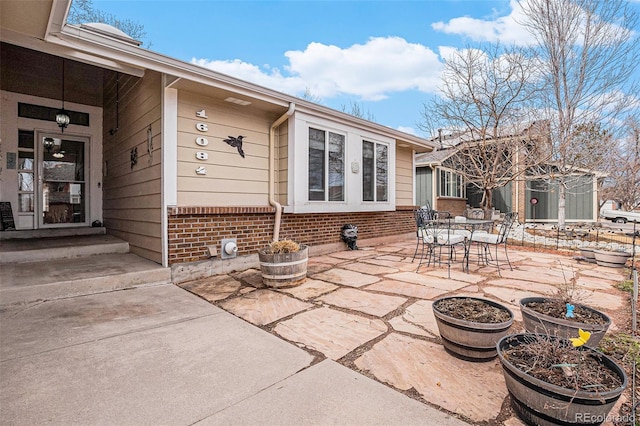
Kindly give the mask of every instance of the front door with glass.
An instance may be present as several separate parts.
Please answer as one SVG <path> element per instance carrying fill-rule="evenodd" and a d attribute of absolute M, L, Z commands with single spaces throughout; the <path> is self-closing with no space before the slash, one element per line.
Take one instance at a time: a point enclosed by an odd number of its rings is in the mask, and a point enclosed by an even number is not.
<path fill-rule="evenodd" d="M 39 164 L 39 180 L 38 190 L 40 202 L 38 206 L 39 228 L 51 227 L 80 226 L 87 224 L 87 201 L 86 190 L 87 186 L 86 177 L 87 151 L 88 141 L 80 138 L 68 138 L 63 135 L 41 134 L 39 138 L 41 154 Z"/>

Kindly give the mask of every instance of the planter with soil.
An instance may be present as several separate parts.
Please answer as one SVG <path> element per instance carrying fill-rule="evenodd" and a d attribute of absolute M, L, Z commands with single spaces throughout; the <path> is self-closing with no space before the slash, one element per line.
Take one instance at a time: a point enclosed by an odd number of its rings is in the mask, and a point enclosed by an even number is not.
<path fill-rule="evenodd" d="M 280 240 L 272 243 L 267 247 L 258 252 L 263 283 L 268 287 L 275 288 L 285 288 L 299 285 L 305 281 L 307 273 L 308 255 L 308 246 L 304 245 L 300 245 L 292 241 L 286 240 Z"/>
<path fill-rule="evenodd" d="M 520 418 L 530 425 L 587 425 L 602 424 L 628 384 L 625 372 L 611 358 L 587 346 L 575 347 L 570 340 L 543 335 L 527 334 L 515 334 L 503 337 L 496 345 L 512 405 Z"/>
<path fill-rule="evenodd" d="M 499 340 L 507 334 L 514 320 L 514 316 L 510 309 L 494 301 L 470 297 L 446 297 L 435 300 L 432 306 L 436 321 L 445 350 L 459 358 L 472 361 L 489 361 L 497 356 L 496 345 Z"/>
<path fill-rule="evenodd" d="M 588 346 L 596 347 L 607 331 L 611 323 L 610 319 L 606 314 L 581 304 L 574 304 L 573 317 L 566 317 L 567 305 L 563 300 L 559 299 L 540 297 L 528 297 L 520 300 L 520 307 L 526 332 L 538 333 L 565 338 L 576 337 L 579 333 L 579 329 L 590 332 L 591 336 Z"/>
<path fill-rule="evenodd" d="M 625 267 L 627 261 L 631 256 L 630 254 L 624 251 L 598 250 L 594 250 L 594 254 L 596 262 L 599 266 L 612 267 L 620 268 Z"/>

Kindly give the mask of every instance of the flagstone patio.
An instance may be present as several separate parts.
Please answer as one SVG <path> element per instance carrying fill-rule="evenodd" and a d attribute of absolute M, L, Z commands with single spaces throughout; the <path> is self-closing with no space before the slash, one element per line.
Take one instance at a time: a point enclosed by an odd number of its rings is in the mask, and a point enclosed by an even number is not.
<path fill-rule="evenodd" d="M 329 358 L 423 402 L 454 414 L 471 423 L 489 422 L 514 426 L 522 424 L 506 404 L 507 391 L 498 359 L 478 364 L 461 360 L 447 353 L 442 346 L 432 309 L 432 301 L 444 295 L 465 295 L 492 299 L 510 307 L 516 318 L 511 332 L 523 331 L 518 302 L 522 297 L 549 296 L 576 278 L 574 288 L 586 302 L 608 313 L 613 320 L 610 330 L 615 330 L 626 295 L 613 286 L 626 278 L 620 270 L 601 267 L 576 260 L 569 255 L 551 254 L 510 248 L 510 258 L 514 266 L 513 272 L 504 263 L 499 277 L 495 268 L 470 264 L 471 273 L 462 272 L 461 263 L 453 264 L 449 279 L 446 266 L 427 268 L 424 264 L 416 274 L 418 260 L 412 261 L 416 241 L 408 240 L 309 258 L 307 281 L 297 287 L 276 290 L 263 288 L 260 271 L 256 269 L 185 283 L 181 286 L 241 318 L 307 350 L 319 359 Z"/>

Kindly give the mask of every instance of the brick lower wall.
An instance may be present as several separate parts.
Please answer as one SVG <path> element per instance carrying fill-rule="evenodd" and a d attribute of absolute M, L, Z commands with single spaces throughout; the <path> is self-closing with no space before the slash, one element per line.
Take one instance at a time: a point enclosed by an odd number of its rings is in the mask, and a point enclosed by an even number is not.
<path fill-rule="evenodd" d="M 466 208 L 467 199 L 450 198 L 438 197 L 435 206 L 435 210 L 442 211 L 446 211 L 450 212 L 452 216 L 456 216 L 463 215 Z"/>
<path fill-rule="evenodd" d="M 178 207 L 169 209 L 168 222 L 169 243 L 168 248 L 169 264 L 204 260 L 208 259 L 207 246 L 213 245 L 219 249 L 221 240 L 225 238 L 237 238 L 238 256 L 254 254 L 272 240 L 275 217 L 275 209 L 268 207 L 234 207 L 217 208 L 195 207 Z M 280 229 L 280 239 L 289 239 L 309 245 L 319 245 L 340 242 L 342 226 L 348 223 L 358 226 L 358 238 L 362 239 L 398 235 L 415 231 L 415 225 L 412 205 L 387 212 L 318 213 L 310 214 L 283 214 Z"/>

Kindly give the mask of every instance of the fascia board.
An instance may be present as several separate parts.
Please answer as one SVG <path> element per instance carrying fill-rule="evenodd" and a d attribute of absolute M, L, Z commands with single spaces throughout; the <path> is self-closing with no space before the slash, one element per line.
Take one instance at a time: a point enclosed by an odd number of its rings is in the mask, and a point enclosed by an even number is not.
<path fill-rule="evenodd" d="M 435 144 L 422 138 L 406 133 L 341 112 L 288 95 L 192 64 L 97 34 L 74 25 L 65 25 L 60 32 L 54 33 L 47 36 L 47 41 L 77 50 L 82 47 L 87 51 L 101 58 L 119 63 L 124 63 L 131 69 L 149 69 L 180 78 L 188 79 L 201 84 L 221 88 L 280 106 L 287 107 L 291 102 L 295 102 L 298 108 L 302 108 L 310 114 L 331 118 L 352 126 L 361 127 L 373 132 L 398 139 L 420 149 L 432 150 L 436 148 Z"/>

